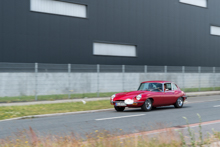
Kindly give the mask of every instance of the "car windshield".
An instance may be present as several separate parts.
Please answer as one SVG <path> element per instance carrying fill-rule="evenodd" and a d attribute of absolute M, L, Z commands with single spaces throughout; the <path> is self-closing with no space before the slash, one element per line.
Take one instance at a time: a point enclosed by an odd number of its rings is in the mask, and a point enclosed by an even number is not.
<path fill-rule="evenodd" d="M 153 91 L 159 92 L 162 91 L 162 84 L 160 83 L 141 83 L 140 88 L 139 86 L 138 90 Z"/>

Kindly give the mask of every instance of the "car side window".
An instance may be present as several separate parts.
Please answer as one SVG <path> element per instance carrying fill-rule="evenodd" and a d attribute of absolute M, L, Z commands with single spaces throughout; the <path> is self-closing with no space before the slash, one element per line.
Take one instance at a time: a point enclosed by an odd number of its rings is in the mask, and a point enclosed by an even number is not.
<path fill-rule="evenodd" d="M 173 90 L 177 90 L 178 89 L 176 85 L 172 83 L 173 89 Z"/>
<path fill-rule="evenodd" d="M 166 83 L 166 89 L 171 90 L 172 90 L 171 83 Z"/>

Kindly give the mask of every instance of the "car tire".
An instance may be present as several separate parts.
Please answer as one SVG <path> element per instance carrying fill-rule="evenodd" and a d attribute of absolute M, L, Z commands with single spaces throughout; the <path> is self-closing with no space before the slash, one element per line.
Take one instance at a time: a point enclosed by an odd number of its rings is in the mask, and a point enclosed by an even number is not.
<path fill-rule="evenodd" d="M 122 107 L 114 106 L 115 110 L 119 112 L 120 112 L 124 111 L 125 107 Z"/>
<path fill-rule="evenodd" d="M 152 100 L 151 99 L 147 99 L 141 107 L 142 110 L 145 111 L 151 111 L 153 106 L 152 105 Z"/>
<path fill-rule="evenodd" d="M 182 97 L 180 97 L 180 99 L 179 97 L 174 105 L 175 108 L 182 108 L 183 106 L 183 104 L 184 102 Z"/>

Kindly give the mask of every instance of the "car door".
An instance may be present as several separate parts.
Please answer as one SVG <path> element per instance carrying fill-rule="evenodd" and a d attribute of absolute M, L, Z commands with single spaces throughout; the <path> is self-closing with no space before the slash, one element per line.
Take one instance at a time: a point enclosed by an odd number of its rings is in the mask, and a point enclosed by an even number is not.
<path fill-rule="evenodd" d="M 164 88 L 163 97 L 164 105 L 170 105 L 174 103 L 174 99 L 175 99 L 174 95 L 174 91 L 172 87 L 172 83 L 164 83 L 166 84 L 166 88 L 169 90 L 165 90 Z"/>
<path fill-rule="evenodd" d="M 152 92 L 150 98 L 151 96 L 154 100 L 154 101 L 153 105 L 156 106 L 162 106 L 164 102 L 163 95 L 164 92 L 159 91 L 157 92 Z"/>
<path fill-rule="evenodd" d="M 163 92 L 156 88 L 158 88 L 158 87 L 162 88 L 162 83 L 153 83 L 153 88 L 155 88 L 155 90 L 150 92 L 148 95 L 148 97 L 150 97 L 154 99 L 154 102 L 153 104 L 156 108 L 156 106 L 160 106 L 163 105 L 164 101 L 163 103 Z"/>

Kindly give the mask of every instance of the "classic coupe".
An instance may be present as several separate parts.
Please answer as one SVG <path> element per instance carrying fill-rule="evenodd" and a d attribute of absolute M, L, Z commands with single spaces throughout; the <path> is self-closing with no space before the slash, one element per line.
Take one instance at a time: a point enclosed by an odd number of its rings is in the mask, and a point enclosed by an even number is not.
<path fill-rule="evenodd" d="M 131 107 L 135 108 L 136 107 L 140 107 L 144 111 L 149 111 L 157 107 L 165 106 L 174 105 L 175 108 L 182 108 L 184 103 L 184 102 L 187 98 L 186 94 L 174 83 L 169 81 L 146 81 L 141 83 L 137 91 L 118 93 L 111 96 L 110 101 L 111 105 L 114 105 L 115 110 L 118 111 L 124 111 L 125 107 Z"/>

